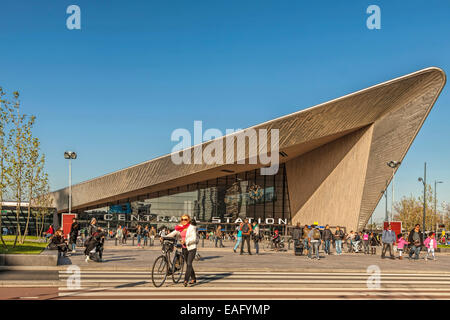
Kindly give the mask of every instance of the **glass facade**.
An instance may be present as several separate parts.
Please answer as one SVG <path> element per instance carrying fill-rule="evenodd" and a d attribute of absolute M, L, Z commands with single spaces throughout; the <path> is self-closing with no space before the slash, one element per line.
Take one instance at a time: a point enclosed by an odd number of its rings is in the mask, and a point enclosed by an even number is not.
<path fill-rule="evenodd" d="M 17 226 L 16 207 L 14 206 L 3 206 L 1 211 L 2 219 L 2 233 L 11 235 L 16 233 Z M 29 222 L 28 227 L 28 235 L 36 236 L 40 231 L 42 227 L 43 232 L 47 231 L 49 227 L 53 222 L 53 212 L 49 212 L 49 214 L 44 216 L 44 221 L 42 221 L 40 217 L 37 222 L 36 218 L 36 211 L 32 208 Z M 19 225 L 21 230 L 21 235 L 25 232 L 28 213 L 28 208 L 23 206 L 20 207 L 19 221 Z M 57 210 L 52 210 L 55 212 Z"/>
<path fill-rule="evenodd" d="M 289 202 L 286 179 L 285 166 L 280 164 L 280 169 L 276 175 L 269 176 L 259 175 L 259 169 L 237 174 L 231 174 L 227 176 L 141 196 L 137 200 L 116 204 L 110 204 L 104 207 L 78 212 L 81 223 L 87 224 L 90 219 L 95 217 L 101 226 L 110 229 L 115 229 L 119 225 L 126 225 L 131 230 L 135 228 L 137 224 L 153 226 L 159 229 L 163 227 L 173 228 L 180 220 L 181 215 L 188 214 L 196 219 L 200 226 L 211 228 L 219 223 L 228 230 L 234 229 L 235 223 L 246 218 L 259 220 L 261 225 L 287 225 L 290 221 Z"/>

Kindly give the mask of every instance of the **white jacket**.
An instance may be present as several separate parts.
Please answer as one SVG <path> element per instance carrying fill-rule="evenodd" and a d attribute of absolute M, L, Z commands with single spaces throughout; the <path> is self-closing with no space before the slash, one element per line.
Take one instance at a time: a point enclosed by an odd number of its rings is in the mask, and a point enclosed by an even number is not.
<path fill-rule="evenodd" d="M 187 229 L 185 241 L 185 245 L 186 245 L 188 252 L 197 248 L 197 228 L 191 224 Z M 181 239 L 181 235 L 179 231 L 174 230 L 174 231 L 165 236 L 167 237 L 175 237 L 180 240 Z"/>

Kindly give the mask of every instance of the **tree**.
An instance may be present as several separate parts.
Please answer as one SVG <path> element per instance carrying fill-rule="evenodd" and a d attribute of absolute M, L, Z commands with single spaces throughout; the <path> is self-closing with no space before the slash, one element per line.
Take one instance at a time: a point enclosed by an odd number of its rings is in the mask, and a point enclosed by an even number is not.
<path fill-rule="evenodd" d="M 8 142 L 8 148 L 10 148 L 10 155 L 8 158 L 10 169 L 9 176 L 12 197 L 16 202 L 16 220 L 17 226 L 16 235 L 13 248 L 17 245 L 17 241 L 21 236 L 20 223 L 21 205 L 26 187 L 26 164 L 28 151 L 30 148 L 30 142 L 28 138 L 31 136 L 31 130 L 35 120 L 34 116 L 29 117 L 29 116 L 20 114 L 20 105 L 19 94 L 17 91 L 13 93 L 14 98 L 12 103 L 13 107 L 12 112 L 9 113 L 12 127 L 9 133 Z"/>
<path fill-rule="evenodd" d="M 40 144 L 38 138 L 33 138 L 31 130 L 28 130 L 26 137 L 26 141 L 29 146 L 27 153 L 27 161 L 25 167 L 25 176 L 26 190 L 28 194 L 28 207 L 26 225 L 24 233 L 21 239 L 20 243 L 23 244 L 27 235 L 29 223 L 31 215 L 32 207 L 32 200 L 36 195 L 37 187 L 41 179 L 46 178 L 44 171 L 45 157 L 39 153 L 39 148 Z"/>
<path fill-rule="evenodd" d="M 6 94 L 0 86 L 0 237 L 3 247 L 7 250 L 6 244 L 3 238 L 2 211 L 2 207 L 3 201 L 7 192 L 7 188 L 9 183 L 9 176 L 10 170 L 7 159 L 8 155 L 8 150 L 6 138 L 7 134 L 7 128 L 10 119 L 8 115 L 10 111 L 9 103 L 10 102 L 3 98 Z"/>
<path fill-rule="evenodd" d="M 394 215 L 394 220 L 402 221 L 402 226 L 407 230 L 412 230 L 416 223 L 423 225 L 423 195 L 417 198 L 412 195 L 408 197 L 404 197 L 398 202 L 394 203 L 394 209 L 396 213 Z M 425 221 L 427 229 L 431 230 L 435 228 L 437 223 L 439 222 L 440 217 L 438 213 L 434 211 L 433 205 L 434 201 L 434 197 L 431 185 L 427 185 L 426 190 L 426 200 L 427 204 L 426 211 L 426 217 Z"/>
<path fill-rule="evenodd" d="M 53 200 L 50 194 L 50 189 L 48 181 L 48 177 L 46 173 L 42 173 L 41 177 L 38 181 L 38 183 L 35 188 L 35 195 L 33 199 L 33 207 L 36 209 L 31 213 L 35 216 L 36 228 L 36 236 L 41 237 L 43 230 L 46 216 L 54 212 L 50 209 L 53 205 Z"/>

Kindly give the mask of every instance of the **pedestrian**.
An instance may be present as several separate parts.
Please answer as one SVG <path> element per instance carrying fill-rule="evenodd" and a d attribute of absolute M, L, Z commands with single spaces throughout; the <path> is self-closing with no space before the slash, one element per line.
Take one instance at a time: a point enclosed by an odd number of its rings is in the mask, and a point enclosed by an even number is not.
<path fill-rule="evenodd" d="M 146 225 L 143 231 L 144 245 L 144 246 L 148 246 L 148 242 L 149 230 L 148 225 Z"/>
<path fill-rule="evenodd" d="M 408 243 L 403 237 L 404 236 L 400 233 L 397 237 L 397 249 L 399 253 L 399 259 L 401 260 L 403 259 L 402 255 L 404 250 L 405 245 L 409 244 Z"/>
<path fill-rule="evenodd" d="M 128 235 L 128 229 L 125 225 L 122 230 L 122 244 L 126 244 L 127 239 Z"/>
<path fill-rule="evenodd" d="M 141 247 L 142 230 L 142 229 L 141 225 L 138 225 L 136 230 L 137 242 L 137 247 Z"/>
<path fill-rule="evenodd" d="M 272 241 L 274 245 L 276 253 L 277 252 L 279 251 L 279 246 L 281 239 L 279 233 L 280 232 L 276 229 L 274 232 L 274 234 L 272 238 Z"/>
<path fill-rule="evenodd" d="M 322 238 L 324 245 L 324 249 L 325 255 L 329 255 L 330 253 L 331 239 L 332 241 L 333 236 L 328 224 L 327 224 L 323 233 L 322 234 Z"/>
<path fill-rule="evenodd" d="M 427 253 L 425 259 L 425 261 L 428 261 L 428 256 L 430 253 L 430 251 L 434 260 L 436 260 L 435 255 L 435 250 L 437 247 L 437 242 L 435 238 L 435 233 L 431 232 L 427 238 L 424 242 L 424 244 L 427 249 Z"/>
<path fill-rule="evenodd" d="M 311 230 L 311 226 L 309 226 L 305 225 L 303 229 L 303 244 L 305 252 L 305 255 L 308 255 L 309 249 L 310 249 L 309 244 L 309 240 L 308 235 Z"/>
<path fill-rule="evenodd" d="M 255 248 L 255 251 L 258 256 L 259 253 L 259 243 L 261 239 L 259 223 L 256 221 L 253 222 L 252 235 L 253 239 Z"/>
<path fill-rule="evenodd" d="M 121 240 L 123 236 L 122 231 L 123 233 L 122 226 L 120 225 L 118 225 L 118 227 L 116 231 L 116 235 L 115 236 L 118 242 L 121 243 Z"/>
<path fill-rule="evenodd" d="M 413 230 L 411 230 L 408 239 L 409 244 L 410 248 L 409 257 L 411 259 L 413 254 L 415 254 L 414 260 L 418 260 L 419 258 L 421 247 L 424 243 L 423 239 L 423 235 L 421 231 L 420 230 L 420 224 L 416 224 Z"/>
<path fill-rule="evenodd" d="M 317 260 L 320 260 L 319 253 L 319 246 L 321 243 L 321 236 L 319 228 L 316 224 L 308 234 L 308 240 L 310 249 L 308 254 L 308 258 L 312 260 L 312 252 L 314 251 L 316 255 Z"/>
<path fill-rule="evenodd" d="M 217 247 L 218 240 L 219 242 L 220 240 L 220 246 L 221 248 L 224 247 L 222 240 L 223 234 L 222 229 L 221 231 L 221 227 L 220 225 L 218 226 L 217 227 L 215 231 L 215 247 Z"/>
<path fill-rule="evenodd" d="M 75 253 L 76 249 L 76 243 L 78 235 L 79 229 L 80 231 L 80 226 L 78 223 L 76 218 L 72 218 L 73 222 L 71 226 L 70 233 L 70 242 L 72 249 L 71 248 L 71 253 Z"/>
<path fill-rule="evenodd" d="M 391 259 L 395 259 L 395 258 L 393 254 L 392 247 L 396 240 L 396 236 L 394 231 L 392 230 L 391 226 L 390 222 L 388 225 L 388 229 L 387 230 L 383 230 L 382 237 L 382 241 L 383 245 L 381 257 L 384 260 L 387 249 L 389 248 L 390 257 Z"/>
<path fill-rule="evenodd" d="M 156 234 L 156 230 L 154 226 L 152 226 L 150 230 L 150 245 L 153 246 L 154 246 L 154 241 Z"/>
<path fill-rule="evenodd" d="M 243 222 L 241 222 L 239 226 L 238 225 L 236 232 L 237 230 L 237 240 L 234 248 L 233 249 L 233 250 L 236 254 L 236 249 L 238 248 L 242 241 L 242 234 L 241 227 L 243 226 Z"/>
<path fill-rule="evenodd" d="M 188 283 L 192 285 L 196 283 L 196 277 L 195 272 L 193 268 L 193 261 L 196 255 L 197 247 L 197 229 L 191 222 L 190 216 L 185 214 L 181 218 L 181 223 L 174 228 L 176 229 L 165 237 L 177 237 L 181 238 L 182 250 L 187 267 L 185 273 L 184 284 L 185 288 L 188 284 Z"/>
<path fill-rule="evenodd" d="M 349 253 L 353 252 L 354 244 L 354 239 L 355 235 L 353 231 L 350 231 L 350 232 L 346 237 L 347 246 L 348 252 Z"/>
<path fill-rule="evenodd" d="M 88 230 L 88 235 L 89 237 L 93 235 L 96 231 L 97 232 L 98 227 L 96 218 L 92 218 L 89 225 Z"/>
<path fill-rule="evenodd" d="M 371 250 L 371 254 L 374 255 L 376 254 L 376 247 L 379 246 L 379 242 L 377 237 L 372 231 L 369 237 L 369 239 Z"/>
<path fill-rule="evenodd" d="M 337 255 L 341 255 L 342 253 L 342 241 L 344 238 L 344 232 L 339 228 L 341 227 L 337 226 L 336 229 L 334 237 L 335 241 L 336 249 L 336 253 Z"/>
<path fill-rule="evenodd" d="M 297 252 L 297 254 L 301 255 L 303 250 L 301 242 L 302 242 L 303 238 L 303 231 L 299 222 L 298 222 L 293 230 L 292 234 L 292 238 L 294 242 L 294 256 Z"/>
<path fill-rule="evenodd" d="M 241 255 L 243 254 L 243 250 L 245 242 L 247 242 L 248 254 L 251 255 L 250 242 L 250 236 L 252 231 L 252 227 L 247 218 L 243 220 L 245 221 L 244 222 L 240 229 L 242 232 L 242 238 L 240 254 Z"/>
<path fill-rule="evenodd" d="M 364 230 L 363 233 L 362 238 L 364 250 L 364 254 L 369 254 L 369 244 L 370 246 L 369 239 L 369 234 L 367 230 Z"/>

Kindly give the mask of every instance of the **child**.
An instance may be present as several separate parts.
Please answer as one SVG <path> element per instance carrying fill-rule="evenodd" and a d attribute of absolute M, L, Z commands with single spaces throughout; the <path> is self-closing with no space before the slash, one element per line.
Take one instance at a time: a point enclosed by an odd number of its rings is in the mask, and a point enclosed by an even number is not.
<path fill-rule="evenodd" d="M 404 248 L 405 244 L 409 244 L 409 242 L 404 239 L 401 233 L 396 237 L 398 238 L 397 243 L 397 249 L 399 253 L 399 259 L 402 260 L 402 255 Z"/>
<path fill-rule="evenodd" d="M 434 260 L 436 260 L 434 252 L 437 247 L 437 242 L 435 238 L 435 233 L 430 232 L 429 236 L 424 242 L 424 244 L 427 248 L 427 254 L 425 258 L 425 261 L 429 260 L 427 259 L 430 252 L 432 253 L 433 259 Z"/>

